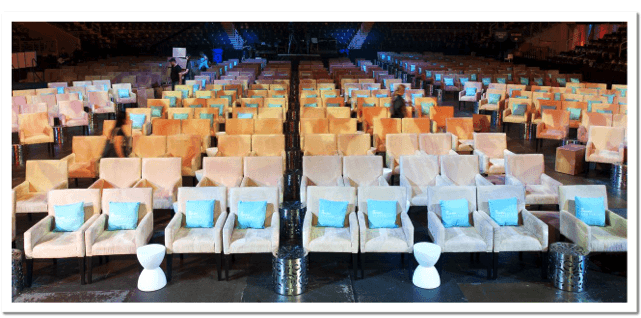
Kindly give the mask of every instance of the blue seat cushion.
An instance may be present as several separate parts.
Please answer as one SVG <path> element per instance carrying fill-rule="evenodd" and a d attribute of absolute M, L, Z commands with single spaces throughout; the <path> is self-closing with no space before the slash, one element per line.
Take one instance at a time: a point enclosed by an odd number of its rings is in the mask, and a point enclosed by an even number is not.
<path fill-rule="evenodd" d="M 168 96 L 164 97 L 164 98 L 169 100 L 170 102 L 169 108 L 170 107 L 176 107 L 177 98 L 174 96 Z"/>
<path fill-rule="evenodd" d="M 55 222 L 54 232 L 73 232 L 79 229 L 84 223 L 84 202 L 80 202 L 64 205 L 54 205 L 54 224 Z"/>

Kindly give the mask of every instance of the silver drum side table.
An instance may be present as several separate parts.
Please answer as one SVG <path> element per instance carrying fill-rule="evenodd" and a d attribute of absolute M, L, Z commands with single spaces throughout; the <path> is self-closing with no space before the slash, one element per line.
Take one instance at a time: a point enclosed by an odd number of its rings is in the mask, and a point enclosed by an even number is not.
<path fill-rule="evenodd" d="M 277 254 L 273 256 L 272 267 L 273 271 L 272 273 L 275 292 L 282 295 L 290 296 L 299 295 L 305 292 L 307 287 L 308 281 L 307 268 L 308 270 L 308 255 L 302 246 L 285 246 L 280 248 Z"/>
<path fill-rule="evenodd" d="M 585 287 L 587 265 L 587 261 L 589 252 L 583 248 L 571 243 L 558 242 L 550 245 L 549 252 L 549 271 L 553 285 L 557 288 L 561 290 L 573 292 L 582 292 Z"/>

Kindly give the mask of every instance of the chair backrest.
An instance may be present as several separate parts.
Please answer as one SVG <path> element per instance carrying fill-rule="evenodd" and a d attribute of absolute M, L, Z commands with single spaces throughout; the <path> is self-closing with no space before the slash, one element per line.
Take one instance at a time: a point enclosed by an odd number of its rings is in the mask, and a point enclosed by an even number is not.
<path fill-rule="evenodd" d="M 100 161 L 99 175 L 100 179 L 103 179 L 119 188 L 127 188 L 133 186 L 133 184 L 141 178 L 142 172 L 142 162 L 141 158 L 102 158 Z"/>
<path fill-rule="evenodd" d="M 81 116 L 81 115 L 84 111 L 82 102 L 78 100 L 73 100 L 75 101 L 63 101 L 59 103 L 58 102 L 59 108 L 59 113 L 64 115 L 70 119 L 77 118 Z"/>
<path fill-rule="evenodd" d="M 406 134 L 402 133 L 400 134 L 388 134 L 386 137 L 386 152 L 391 155 L 397 159 L 401 156 L 406 155 L 414 155 L 419 148 L 418 143 L 418 134 Z"/>
<path fill-rule="evenodd" d="M 603 199 L 604 207 L 607 211 L 608 207 L 608 199 L 606 187 L 605 185 L 573 185 L 569 186 L 559 186 L 559 209 L 562 211 L 566 211 L 575 216 L 575 197 L 594 198 L 602 197 Z"/>
<path fill-rule="evenodd" d="M 376 119 L 386 118 L 390 118 L 390 113 L 389 108 L 385 107 L 364 107 L 363 110 L 363 122 L 369 127 L 375 126 Z M 400 133 L 400 126 L 399 131 Z M 400 119 L 399 122 L 400 125 Z"/>
<path fill-rule="evenodd" d="M 460 117 L 458 118 L 448 118 L 446 121 L 446 131 L 456 136 L 458 136 L 459 140 L 469 140 L 473 139 L 474 128 L 473 117 Z"/>
<path fill-rule="evenodd" d="M 321 118 L 321 119 L 326 117 L 326 111 L 324 107 L 302 107 L 300 111 L 300 118 L 303 119 Z"/>
<path fill-rule="evenodd" d="M 472 212 L 477 210 L 476 199 L 477 201 L 476 194 L 477 188 L 474 186 L 431 186 L 427 188 L 427 195 L 428 199 L 427 206 L 428 211 L 437 214 L 435 215 L 441 216 L 440 202 L 443 201 L 465 199 L 468 201 L 468 210 L 470 217 L 470 224 L 473 224 Z"/>
<path fill-rule="evenodd" d="M 168 136 L 180 134 L 181 130 L 181 124 L 180 120 L 176 119 L 168 119 L 154 118 L 152 121 L 152 135 L 161 135 Z"/>
<path fill-rule="evenodd" d="M 370 150 L 371 146 L 371 134 L 338 134 L 337 137 L 337 149 L 345 156 L 366 155 L 368 150 Z"/>
<path fill-rule="evenodd" d="M 302 166 L 303 168 L 303 175 L 309 178 L 315 186 L 332 186 L 336 185 L 336 180 L 342 177 L 342 160 L 340 156 L 303 156 Z"/>
<path fill-rule="evenodd" d="M 343 159 L 343 176 L 349 178 L 355 185 L 345 185 L 348 186 L 363 186 L 378 185 L 377 180 L 383 173 L 383 161 L 382 156 L 345 156 Z"/>
<path fill-rule="evenodd" d="M 327 119 L 323 118 L 300 118 L 300 135 L 313 134 L 325 134 L 329 133 L 329 124 Z"/>
<path fill-rule="evenodd" d="M 218 152 L 220 156 L 227 157 L 244 157 L 249 155 L 251 151 L 251 135 L 222 135 L 218 137 Z"/>
<path fill-rule="evenodd" d="M 303 150 L 306 156 L 313 156 L 320 155 L 324 156 L 335 155 L 337 152 L 337 142 L 335 134 L 306 134 L 304 140 Z"/>
<path fill-rule="evenodd" d="M 75 160 L 78 162 L 92 162 L 101 158 L 107 139 L 103 136 L 73 136 L 72 143 L 72 151 L 75 155 Z"/>
<path fill-rule="evenodd" d="M 544 110 L 542 113 L 542 122 L 547 126 L 552 128 L 561 129 L 564 127 L 569 126 L 570 119 L 570 112 L 563 110 Z"/>
<path fill-rule="evenodd" d="M 445 127 L 447 119 L 454 117 L 454 107 L 450 106 L 436 106 L 431 109 L 430 116 L 431 119 L 436 122 L 436 126 L 440 128 L 441 127 Z"/>
<path fill-rule="evenodd" d="M 140 202 L 138 214 L 138 223 L 149 213 L 153 213 L 152 194 L 152 188 L 128 188 L 124 189 L 104 189 L 102 192 L 102 197 L 101 204 L 103 213 L 109 215 L 109 202 Z"/>
<path fill-rule="evenodd" d="M 431 122 L 429 118 L 402 118 L 402 133 L 415 133 L 413 134 L 430 133 L 431 131 Z"/>
<path fill-rule="evenodd" d="M 264 227 L 270 227 L 273 213 L 280 207 L 278 187 L 239 187 L 229 189 L 229 203 L 230 215 L 238 215 L 238 203 L 241 201 L 266 201 L 267 205 L 265 221 Z"/>
<path fill-rule="evenodd" d="M 105 106 L 107 102 L 111 101 L 110 100 L 108 92 L 104 91 L 100 91 L 96 92 L 89 92 L 88 95 L 88 101 L 90 105 L 92 105 Z M 76 95 L 77 97 L 77 94 L 73 94 L 71 95 Z"/>
<path fill-rule="evenodd" d="M 419 149 L 430 155 L 447 155 L 452 148 L 452 133 L 425 133 L 419 135 Z"/>
<path fill-rule="evenodd" d="M 490 158 L 503 158 L 504 151 L 507 147 L 506 134 L 504 133 L 474 133 L 473 137 L 474 139 L 474 148 L 481 151 Z"/>
<path fill-rule="evenodd" d="M 173 157 L 182 157 L 182 167 L 186 167 L 188 168 L 192 166 L 192 159 L 199 157 L 201 153 L 201 149 L 202 137 L 197 135 L 180 134 L 178 135 L 172 135 L 167 137 L 167 152 Z"/>
<path fill-rule="evenodd" d="M 134 156 L 141 158 L 152 158 L 159 157 L 167 153 L 167 137 L 163 135 L 151 135 L 147 136 L 143 135 L 136 135 L 132 137 L 132 152 Z"/>
<path fill-rule="evenodd" d="M 432 155 L 423 156 L 412 155 L 408 156 L 401 156 L 399 161 L 400 163 L 400 175 L 405 177 L 409 182 L 411 186 L 420 187 L 429 185 L 433 185 L 436 177 L 440 172 L 440 167 L 439 165 L 438 156 Z"/>
<path fill-rule="evenodd" d="M 543 154 L 516 154 L 514 155 L 509 155 L 505 156 L 505 170 L 506 176 L 509 175 L 514 177 L 525 185 L 533 185 L 540 184 L 540 179 L 545 170 Z"/>
<path fill-rule="evenodd" d="M 282 119 L 272 118 L 266 118 L 262 119 L 254 119 L 254 134 L 283 134 L 283 123 Z"/>
<path fill-rule="evenodd" d="M 211 128 L 210 123 L 211 123 L 209 119 L 188 119 L 186 120 L 181 120 L 181 133 L 186 134 L 198 135 L 202 137 L 207 137 L 208 139 L 211 134 Z"/>
<path fill-rule="evenodd" d="M 485 212 L 488 216 L 490 215 L 489 202 L 491 200 L 515 198 L 517 199 L 517 206 L 519 213 L 525 208 L 525 187 L 518 185 L 494 185 L 492 186 L 481 186 L 477 187 L 477 205 L 478 211 Z M 519 225 L 523 224 L 520 216 L 519 218 Z"/>
<path fill-rule="evenodd" d="M 282 157 L 265 156 L 261 157 L 245 157 L 243 161 L 244 167 L 243 165 L 244 176 L 252 181 L 252 182 L 261 186 L 277 186 L 279 181 L 283 176 L 284 169 Z"/>
<path fill-rule="evenodd" d="M 53 187 L 67 181 L 67 160 L 27 160 L 26 165 L 25 180 L 29 182 L 30 187 L 34 189 L 37 192 L 46 192 L 53 189 Z"/>
<path fill-rule="evenodd" d="M 614 114 L 613 117 L 612 127 L 620 127 L 627 128 L 627 115 L 625 114 Z"/>
<path fill-rule="evenodd" d="M 621 127 L 593 126 L 589 127 L 588 142 L 592 142 L 595 148 L 599 150 L 618 151 L 619 146 L 625 141 L 625 128 Z"/>
<path fill-rule="evenodd" d="M 176 107 L 170 107 L 172 108 L 168 108 L 167 114 L 168 113 L 167 119 L 179 119 L 176 115 L 180 114 L 184 114 L 188 115 L 186 119 L 193 119 L 194 110 L 192 108 Z M 133 108 L 128 108 L 127 110 L 131 109 L 135 109 Z"/>
<path fill-rule="evenodd" d="M 48 113 L 48 109 L 46 104 L 44 103 L 39 103 L 35 104 L 29 104 L 19 105 L 20 109 L 20 110 L 19 114 L 23 114 L 44 113 Z"/>
<path fill-rule="evenodd" d="M 271 118 L 279 119 L 282 121 L 284 116 L 283 113 L 283 108 L 281 107 L 263 107 L 258 110 L 258 119 L 262 119 Z"/>
<path fill-rule="evenodd" d="M 367 204 L 367 200 L 377 200 L 396 201 L 396 214 L 397 216 L 395 222 L 398 227 L 401 227 L 401 221 L 400 214 L 407 211 L 408 207 L 407 192 L 405 188 L 398 186 L 360 186 L 357 191 L 358 195 L 358 204 L 359 212 L 362 212 L 366 217 L 368 213 Z"/>
<path fill-rule="evenodd" d="M 345 220 L 344 225 L 347 226 L 348 224 L 349 215 L 356 210 L 357 202 L 356 187 L 349 188 L 334 186 L 312 186 L 307 188 L 307 212 L 310 212 L 312 216 L 312 225 L 316 225 L 318 220 L 319 208 L 319 201 L 322 199 L 333 201 L 346 201 L 349 203 L 345 215 Z"/>
<path fill-rule="evenodd" d="M 207 107 L 207 103 L 206 98 L 184 98 L 186 99 L 182 99 L 182 107 L 186 108 L 189 107 L 199 108 Z"/>
<path fill-rule="evenodd" d="M 240 182 L 243 176 L 243 157 L 205 157 L 203 160 L 203 178 L 207 178 L 224 185 L 230 185 L 237 181 Z"/>
<path fill-rule="evenodd" d="M 254 132 L 254 119 L 243 119 L 234 118 L 226 120 L 225 128 L 225 132 L 229 135 L 252 135 Z"/>
<path fill-rule="evenodd" d="M 49 127 L 49 121 L 47 112 L 39 112 L 37 113 L 23 113 L 18 115 L 19 130 L 24 134 L 24 137 L 28 137 L 32 136 L 44 134 L 45 127 Z"/>
<path fill-rule="evenodd" d="M 265 134 L 263 135 L 252 135 L 251 140 L 252 138 L 252 152 L 257 156 L 281 156 L 283 151 L 285 151 L 285 139 L 283 134 Z"/>
<path fill-rule="evenodd" d="M 179 187 L 177 195 L 178 211 L 186 211 L 186 201 L 215 200 L 214 209 L 214 221 L 216 222 L 221 213 L 226 212 L 227 208 L 227 191 L 226 187 Z M 183 222 L 182 226 L 184 226 L 184 217 Z"/>
<path fill-rule="evenodd" d="M 328 119 L 337 118 L 350 118 L 351 112 L 350 108 L 346 107 L 329 107 L 327 108 L 326 109 L 326 116 Z"/>
<path fill-rule="evenodd" d="M 357 132 L 357 118 L 328 118 L 329 126 L 329 130 L 328 128 L 330 134 L 353 134 Z"/>
<path fill-rule="evenodd" d="M 446 155 L 441 158 L 440 162 L 441 168 L 441 174 L 453 181 L 457 186 L 470 186 L 475 185 L 475 176 L 480 173 L 479 166 L 479 159 L 477 155 Z"/>
<path fill-rule="evenodd" d="M 142 178 L 147 180 L 154 184 L 158 185 L 164 189 L 172 190 L 177 181 L 182 185 L 181 158 L 172 157 L 168 158 L 142 158 Z"/>
<path fill-rule="evenodd" d="M 94 215 L 99 215 L 101 212 L 101 194 L 99 189 L 62 189 L 58 190 L 50 190 L 47 195 L 48 215 L 55 216 L 55 206 L 65 205 L 83 202 L 84 206 L 84 221 L 86 221 Z"/>

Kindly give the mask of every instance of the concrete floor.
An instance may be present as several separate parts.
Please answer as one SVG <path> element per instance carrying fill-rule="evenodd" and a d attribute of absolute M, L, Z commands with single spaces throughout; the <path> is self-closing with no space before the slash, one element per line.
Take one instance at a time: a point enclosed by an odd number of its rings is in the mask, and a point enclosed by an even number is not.
<path fill-rule="evenodd" d="M 271 280 L 271 255 L 239 255 L 232 265 L 229 281 L 216 281 L 215 258 L 211 255 L 187 255 L 183 260 L 174 256 L 172 281 L 163 289 L 149 293 L 139 291 L 136 287 L 139 267 L 135 256 L 111 257 L 108 263 L 99 264 L 94 258 L 93 284 L 80 285 L 77 259 L 58 260 L 56 266 L 49 260 L 34 261 L 33 286 L 22 291 L 14 302 L 627 302 L 627 270 L 624 255 L 590 255 L 586 290 L 578 294 L 556 290 L 548 280 L 541 280 L 538 253 L 525 253 L 521 261 L 517 253 L 500 253 L 498 280 L 487 280 L 484 254 L 478 261 L 471 262 L 469 254 L 447 254 L 442 257 L 441 286 L 433 290 L 419 289 L 412 284 L 410 270 L 401 268 L 400 255 L 369 255 L 365 261 L 365 278 L 355 280 L 350 269 L 351 260 L 348 255 L 334 254 L 311 254 L 308 291 L 300 296 L 281 296 L 273 292 Z M 627 193 L 610 188 L 608 170 L 592 171 L 590 177 L 565 175 L 554 171 L 555 150 L 558 145 L 552 141 L 547 141 L 541 151 L 545 155 L 546 173 L 564 184 L 604 184 L 608 187 L 608 206 L 623 217 L 627 215 Z M 426 207 L 413 207 L 409 213 L 415 228 L 415 242 L 428 241 Z M 515 126 L 508 135 L 508 148 L 515 153 L 534 153 L 534 141 L 523 140 Z M 170 219 L 169 211 L 154 211 L 155 226 L 152 243 L 164 244 L 164 229 Z M 34 214 L 31 221 L 24 215 L 17 215 L 18 238 L 16 244 L 19 249 L 23 249 L 23 233 L 46 214 Z M 72 129 L 65 134 L 66 140 L 62 147 L 56 146 L 56 158 L 62 158 L 71 152 L 71 135 L 80 134 L 81 130 Z M 48 159 L 45 146 L 28 146 L 24 153 L 27 159 Z M 12 170 L 12 187 L 24 181 L 24 167 L 14 166 Z M 456 117 L 470 116 L 471 103 L 466 111 L 457 111 Z M 91 180 L 81 180 L 78 187 L 85 188 L 91 184 Z M 191 185 L 191 178 L 185 178 L 184 185 Z M 456 101 L 449 101 L 444 104 L 456 105 Z M 101 132 L 99 126 L 94 134 Z"/>

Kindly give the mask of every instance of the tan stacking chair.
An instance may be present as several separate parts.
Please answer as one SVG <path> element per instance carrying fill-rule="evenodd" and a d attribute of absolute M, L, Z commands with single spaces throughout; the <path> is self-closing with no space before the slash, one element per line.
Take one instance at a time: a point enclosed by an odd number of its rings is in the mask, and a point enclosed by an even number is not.
<path fill-rule="evenodd" d="M 99 167 L 99 163 L 105 148 L 107 139 L 103 136 L 74 136 L 72 140 L 72 153 L 61 160 L 67 160 L 68 174 L 68 179 L 76 179 L 76 188 L 78 185 L 78 178 L 89 178 L 93 179 L 98 177 Z"/>

